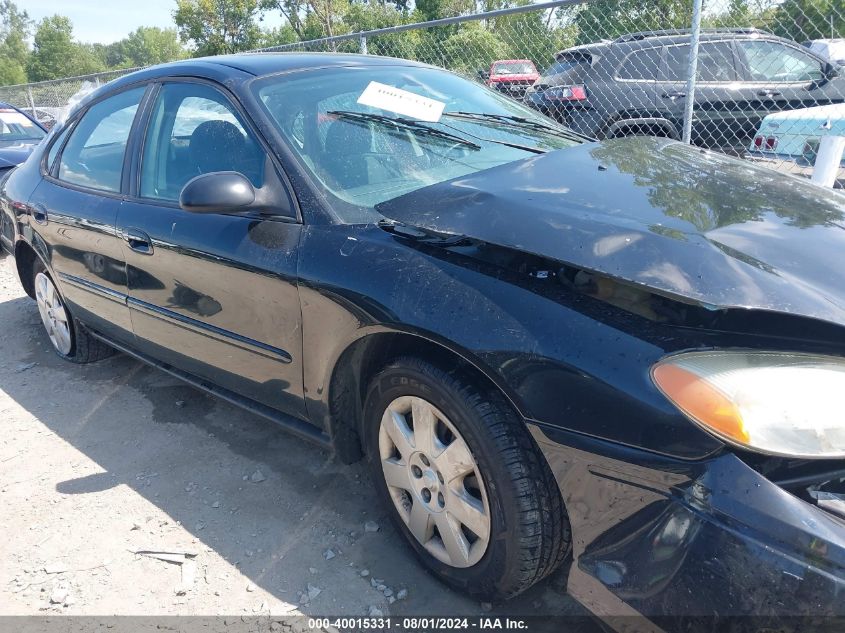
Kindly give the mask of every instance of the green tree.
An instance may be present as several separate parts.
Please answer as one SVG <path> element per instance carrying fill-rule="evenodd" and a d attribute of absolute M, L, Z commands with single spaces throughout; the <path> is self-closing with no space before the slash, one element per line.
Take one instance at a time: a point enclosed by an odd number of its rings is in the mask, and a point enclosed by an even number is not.
<path fill-rule="evenodd" d="M 261 34 L 258 23 L 260 0 L 177 0 L 177 8 L 173 15 L 182 43 L 193 43 L 195 54 L 199 56 L 232 53 L 248 50 L 256 47 L 261 42 Z"/>
<path fill-rule="evenodd" d="M 493 27 L 493 32 L 508 48 L 507 57 L 518 59 L 531 59 L 540 71 L 553 63 L 556 52 L 574 45 L 577 37 L 577 31 L 574 24 L 559 26 L 551 24 L 551 16 L 545 17 L 541 11 L 532 12 L 497 18 Z"/>
<path fill-rule="evenodd" d="M 481 24 L 475 22 L 471 22 L 461 26 L 460 30 L 447 38 L 436 50 L 436 59 L 429 60 L 438 65 L 457 71 L 474 78 L 477 69 L 488 68 L 492 60 L 506 58 L 508 51 L 507 46 L 493 33 L 483 28 Z"/>
<path fill-rule="evenodd" d="M 16 4 L 10 0 L 1 0 L 0 5 L 0 84 L 5 85 L 23 83 L 27 82 L 26 68 L 30 52 L 26 42 L 32 27 L 32 23 L 26 11 L 19 10 Z"/>
<path fill-rule="evenodd" d="M 57 15 L 40 20 L 33 39 L 34 47 L 28 61 L 27 72 L 30 81 L 39 81 L 88 74 L 105 70 L 105 64 L 91 45 L 83 45 L 74 41 L 72 24 L 68 17 Z"/>
<path fill-rule="evenodd" d="M 587 4 L 577 15 L 575 19 L 579 32 L 578 43 L 588 43 L 607 38 L 611 39 L 628 33 L 647 30 L 678 28 L 689 28 L 692 18 L 692 2 L 688 0 L 653 0 L 647 3 L 640 0 L 595 0 Z"/>
<path fill-rule="evenodd" d="M 786 0 L 774 11 L 771 28 L 776 34 L 800 42 L 805 40 L 841 37 L 845 30 L 845 4 L 840 0 Z"/>
<path fill-rule="evenodd" d="M 163 29 L 156 27 L 139 27 L 128 36 L 122 43 L 122 50 L 124 57 L 123 63 L 130 67 L 147 66 L 177 60 L 186 57 L 186 52 L 179 41 L 176 29 Z"/>

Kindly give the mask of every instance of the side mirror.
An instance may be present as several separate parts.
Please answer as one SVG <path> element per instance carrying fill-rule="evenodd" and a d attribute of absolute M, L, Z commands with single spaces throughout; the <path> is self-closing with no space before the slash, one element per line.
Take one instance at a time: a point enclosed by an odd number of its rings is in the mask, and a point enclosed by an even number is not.
<path fill-rule="evenodd" d="M 476 71 L 478 76 L 481 81 L 487 81 L 489 77 L 489 73 L 487 70 L 481 69 L 480 68 Z"/>
<path fill-rule="evenodd" d="M 256 202 L 256 192 L 250 181 L 241 173 L 230 171 L 201 174 L 191 179 L 183 188 L 180 194 L 179 203 L 181 208 L 192 213 L 213 213 L 246 211 Z"/>
<path fill-rule="evenodd" d="M 829 79 L 834 79 L 840 75 L 841 69 L 834 63 L 827 63 L 824 68 L 824 75 Z"/>

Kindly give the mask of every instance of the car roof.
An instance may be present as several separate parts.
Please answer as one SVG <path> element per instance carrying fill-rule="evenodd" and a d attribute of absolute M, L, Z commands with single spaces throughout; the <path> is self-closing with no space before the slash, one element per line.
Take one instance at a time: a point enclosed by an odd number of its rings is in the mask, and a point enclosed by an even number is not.
<path fill-rule="evenodd" d="M 214 80 L 230 86 L 254 77 L 292 71 L 332 67 L 410 66 L 429 67 L 429 65 L 404 59 L 360 54 L 293 52 L 259 52 L 206 57 L 176 61 L 149 67 L 124 75 L 111 81 L 87 95 L 79 103 L 75 111 L 103 95 L 133 84 L 165 77 L 196 77 Z"/>
<path fill-rule="evenodd" d="M 262 76 L 282 72 L 300 70 L 312 68 L 362 66 L 388 66 L 392 65 L 415 66 L 426 66 L 420 63 L 403 59 L 359 54 L 332 53 L 272 52 L 262 52 L 204 57 L 167 63 L 154 66 L 130 73 L 106 85 L 115 86 L 158 77 L 191 75 L 212 78 L 240 73 L 253 76 Z"/>
<path fill-rule="evenodd" d="M 612 47 L 620 47 L 624 50 L 629 51 L 642 48 L 688 43 L 691 39 L 691 31 L 682 29 L 676 30 L 648 31 L 625 34 L 613 40 L 605 39 L 593 43 L 578 45 L 560 51 L 554 56 L 557 58 L 562 55 L 576 52 L 599 53 Z M 718 29 L 702 29 L 700 35 L 700 41 L 764 39 L 768 41 L 778 41 L 797 45 L 794 41 L 779 37 L 769 32 L 753 28 Z"/>

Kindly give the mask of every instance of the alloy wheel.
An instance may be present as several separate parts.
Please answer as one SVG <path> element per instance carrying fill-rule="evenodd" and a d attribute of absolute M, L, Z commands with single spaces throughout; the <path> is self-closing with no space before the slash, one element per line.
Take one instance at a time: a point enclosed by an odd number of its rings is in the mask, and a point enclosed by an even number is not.
<path fill-rule="evenodd" d="M 39 272 L 35 277 L 35 291 L 38 308 L 43 324 L 54 347 L 61 355 L 66 356 L 70 354 L 72 343 L 68 314 L 60 296 L 51 279 L 44 272 Z"/>
<path fill-rule="evenodd" d="M 392 500 L 400 517 L 416 540 L 432 555 L 443 563 L 460 568 L 471 567 L 483 557 L 490 540 L 490 511 L 484 482 L 475 459 L 465 441 L 451 421 L 429 402 L 417 396 L 402 396 L 391 402 L 382 415 L 379 432 L 379 448 L 382 471 Z"/>

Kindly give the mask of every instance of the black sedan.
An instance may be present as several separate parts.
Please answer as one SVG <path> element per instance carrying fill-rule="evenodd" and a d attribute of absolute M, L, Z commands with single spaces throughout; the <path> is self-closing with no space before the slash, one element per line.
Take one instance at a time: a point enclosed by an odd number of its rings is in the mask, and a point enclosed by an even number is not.
<path fill-rule="evenodd" d="M 92 93 L 2 186 L 2 217 L 24 289 L 37 303 L 46 331 L 59 356 L 82 364 L 121 350 L 332 449 L 342 462 L 366 458 L 386 509 L 423 564 L 452 586 L 484 599 L 502 600 L 523 591 L 569 560 L 568 591 L 600 615 L 845 615 L 845 274 L 845 196 L 802 181 L 666 139 L 638 137 L 595 143 L 474 82 L 426 65 L 371 56 L 264 54 L 178 62 L 127 75 Z"/>

